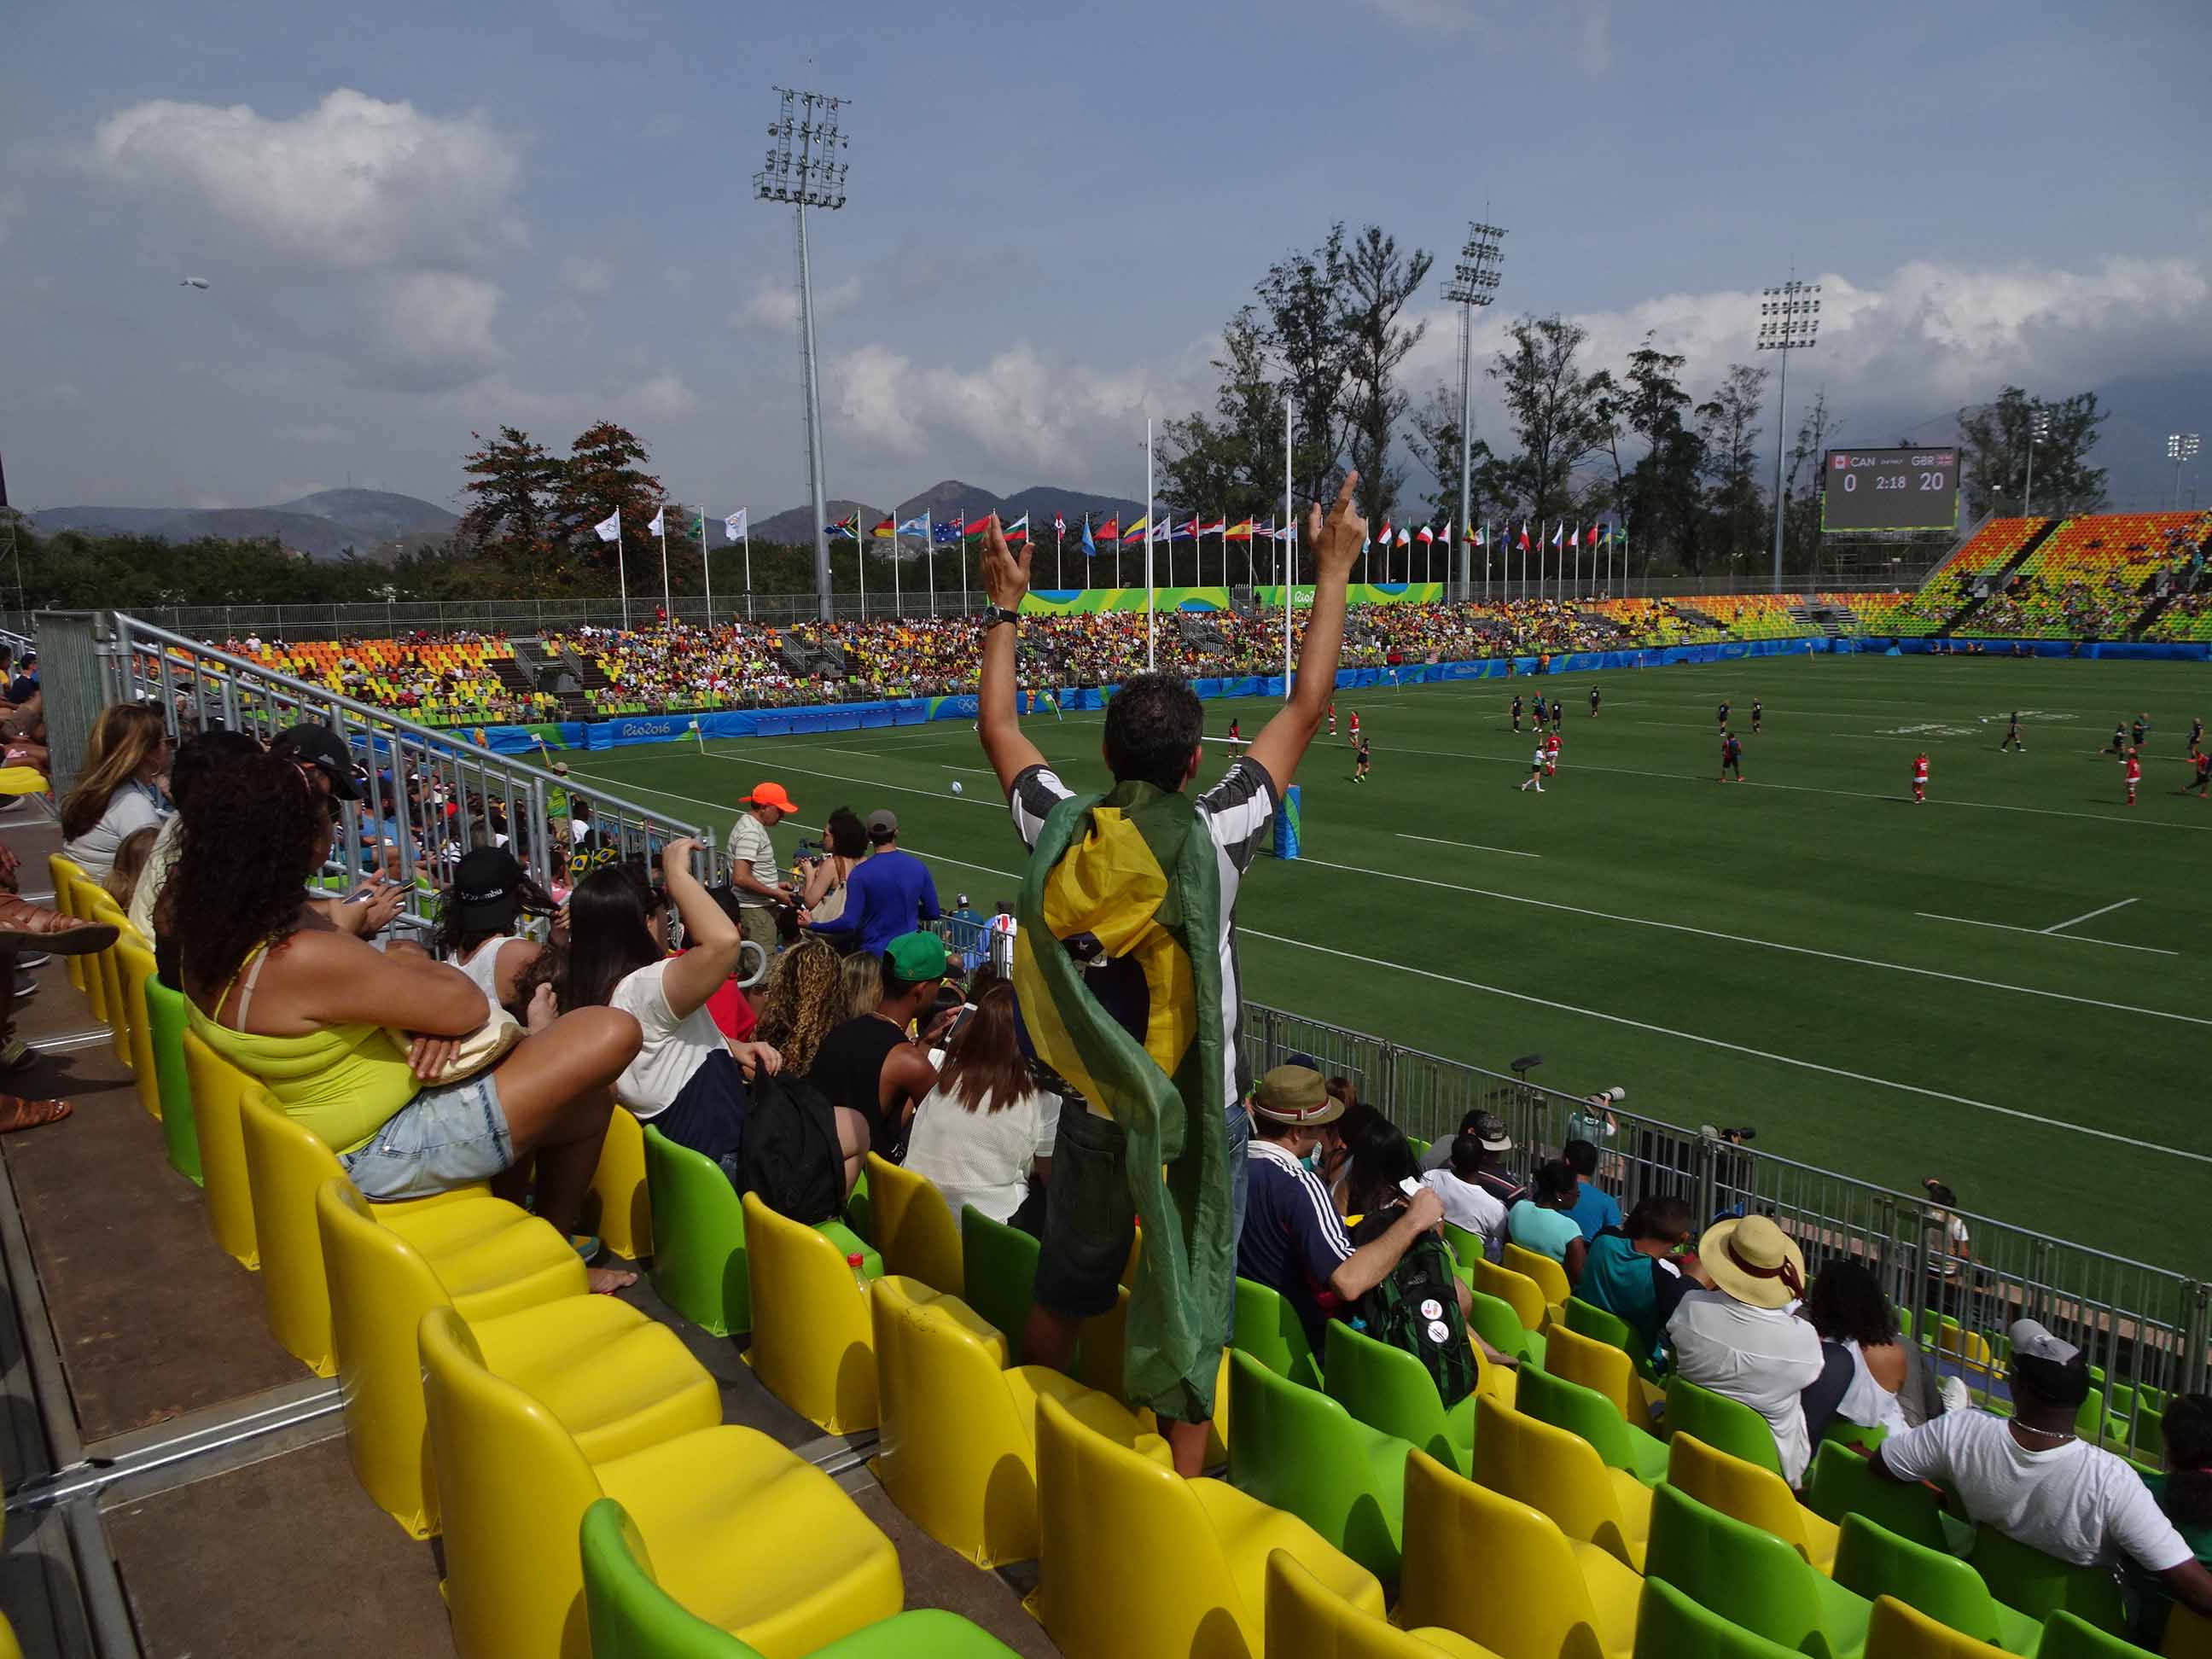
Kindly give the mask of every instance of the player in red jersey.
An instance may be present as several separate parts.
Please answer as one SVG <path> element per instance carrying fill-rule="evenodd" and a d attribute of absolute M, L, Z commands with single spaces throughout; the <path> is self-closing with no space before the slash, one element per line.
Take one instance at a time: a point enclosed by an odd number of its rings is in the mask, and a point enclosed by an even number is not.
<path fill-rule="evenodd" d="M 1728 781 L 1732 773 L 1735 782 L 1742 782 L 1741 765 L 1741 744 L 1731 730 L 1724 726 L 1722 730 L 1722 752 L 1720 781 Z"/>
<path fill-rule="evenodd" d="M 1330 736 L 1336 735 L 1336 711 L 1333 698 L 1328 705 L 1328 719 Z"/>
<path fill-rule="evenodd" d="M 1561 742 L 1559 732 L 1555 728 L 1545 739 L 1544 746 L 1547 756 L 1546 772 L 1547 776 L 1555 775 L 1558 769 Z"/>
<path fill-rule="evenodd" d="M 2194 785 L 2201 799 L 2212 798 L 2212 750 L 2200 749 L 2195 756 L 2195 772 Z M 2189 786 L 2185 785 L 2185 792 Z"/>
<path fill-rule="evenodd" d="M 1360 736 L 1360 720 L 1357 710 L 1349 712 L 1349 740 L 1354 746 L 1358 745 Z"/>
<path fill-rule="evenodd" d="M 2142 765 L 2138 750 L 2130 746 L 2124 763 L 2127 804 L 2132 806 L 2136 805 L 2142 773 Z"/>
<path fill-rule="evenodd" d="M 1913 796 L 1916 803 L 1924 804 L 1929 775 L 1929 757 L 1925 751 L 1922 751 L 1917 756 L 1913 764 L 1912 779 Z"/>

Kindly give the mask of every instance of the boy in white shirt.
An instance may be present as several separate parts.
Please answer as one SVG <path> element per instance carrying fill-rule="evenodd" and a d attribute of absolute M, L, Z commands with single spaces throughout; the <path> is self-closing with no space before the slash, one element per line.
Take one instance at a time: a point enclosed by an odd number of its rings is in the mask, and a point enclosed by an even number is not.
<path fill-rule="evenodd" d="M 1464 1132 L 1452 1140 L 1450 1161 L 1445 1167 L 1428 1172 L 1423 1183 L 1439 1196 L 1446 1222 L 1482 1237 L 1485 1255 L 1493 1263 L 1500 1260 L 1507 1214 L 1505 1206 L 1477 1180 L 1484 1160 L 1484 1150 L 1480 1136 Z"/>

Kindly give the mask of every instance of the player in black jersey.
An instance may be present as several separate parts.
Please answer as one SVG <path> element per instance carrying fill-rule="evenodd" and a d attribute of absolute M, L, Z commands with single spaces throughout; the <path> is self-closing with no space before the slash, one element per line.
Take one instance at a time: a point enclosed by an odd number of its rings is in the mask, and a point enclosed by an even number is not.
<path fill-rule="evenodd" d="M 1599 688 L 1594 685 L 1589 694 L 1590 714 L 1593 718 L 1596 717 L 1600 712 L 1601 691 Z"/>
<path fill-rule="evenodd" d="M 2019 714 L 2014 711 L 2009 716 L 2008 731 L 2005 738 L 2000 745 L 2001 752 L 2008 749 L 2024 752 L 2024 743 L 2021 738 Z"/>
<path fill-rule="evenodd" d="M 1368 738 L 1364 735 L 1358 739 L 1356 749 L 1356 766 L 1352 781 L 1365 781 L 1369 776 L 1371 759 Z"/>
<path fill-rule="evenodd" d="M 1513 698 L 1510 707 L 1513 728 L 1516 732 L 1523 730 L 1522 725 L 1524 705 L 1522 697 L 1517 692 Z"/>
<path fill-rule="evenodd" d="M 1762 732 L 1763 713 L 1763 705 L 1759 699 L 1754 697 L 1751 708 L 1752 729 L 1755 736 Z"/>

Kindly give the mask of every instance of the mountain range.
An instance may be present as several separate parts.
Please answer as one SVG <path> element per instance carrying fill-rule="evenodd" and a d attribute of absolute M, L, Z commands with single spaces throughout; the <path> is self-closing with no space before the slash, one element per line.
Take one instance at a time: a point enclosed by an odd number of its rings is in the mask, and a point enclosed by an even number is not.
<path fill-rule="evenodd" d="M 40 509 L 28 515 L 42 533 L 67 530 L 152 537 L 179 543 L 210 537 L 225 539 L 272 539 L 318 560 L 336 560 L 349 550 L 362 558 L 388 559 L 449 537 L 459 521 L 456 514 L 419 498 L 386 491 L 343 489 L 326 490 L 265 507 L 208 508 L 76 506 Z M 960 515 L 971 520 L 995 511 L 1008 520 L 1028 513 L 1038 544 L 1048 546 L 1054 512 L 1066 515 L 1073 539 L 1086 512 L 1096 524 L 1112 515 L 1127 521 L 1144 510 L 1132 501 L 1038 484 L 1002 497 L 987 489 L 948 478 L 889 509 L 845 498 L 830 500 L 824 525 L 858 514 L 864 538 L 889 512 L 898 523 L 925 514 L 939 522 Z M 804 506 L 754 520 L 750 526 L 753 540 L 774 544 L 810 544 L 813 536 L 813 512 Z"/>

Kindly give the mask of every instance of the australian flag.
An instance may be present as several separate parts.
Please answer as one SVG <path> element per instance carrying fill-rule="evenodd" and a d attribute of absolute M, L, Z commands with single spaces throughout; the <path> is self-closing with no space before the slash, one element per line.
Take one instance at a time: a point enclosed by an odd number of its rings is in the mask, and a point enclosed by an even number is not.
<path fill-rule="evenodd" d="M 957 544 L 961 540 L 962 526 L 958 520 L 950 521 L 939 521 L 933 524 L 932 532 L 933 543 L 940 545 Z"/>

